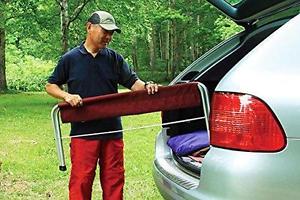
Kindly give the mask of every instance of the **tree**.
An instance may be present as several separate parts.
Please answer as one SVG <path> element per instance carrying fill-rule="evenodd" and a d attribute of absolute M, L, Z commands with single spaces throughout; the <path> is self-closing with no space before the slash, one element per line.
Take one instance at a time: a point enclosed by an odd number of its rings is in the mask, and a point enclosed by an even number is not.
<path fill-rule="evenodd" d="M 5 14 L 5 4 L 7 4 L 3 1 L 1 1 L 0 4 L 0 91 L 3 91 L 7 89 L 6 78 L 5 69 L 6 71 L 5 60 L 5 23 L 6 19 Z"/>
<path fill-rule="evenodd" d="M 81 2 L 79 2 L 79 4 L 73 11 L 71 15 L 69 15 L 68 0 L 56 0 L 56 1 L 60 7 L 61 25 L 61 38 L 62 54 L 66 53 L 68 51 L 69 47 L 68 41 L 69 39 L 68 33 L 69 31 L 70 24 L 77 19 L 79 15 L 84 8 L 91 0 L 84 0 Z"/>
<path fill-rule="evenodd" d="M 103 10 L 112 13 L 121 29 L 123 34 L 115 34 L 110 46 L 122 55 L 134 68 L 143 79 L 147 80 L 152 79 L 156 81 L 169 81 L 193 61 L 217 43 L 237 31 L 230 21 L 223 16 L 204 0 L 137 0 L 124 0 L 116 2 L 109 0 L 94 1 L 90 0 L 57 0 L 53 1 L 43 0 L 1 0 L 0 23 L 0 74 L 1 88 L 5 83 L 5 68 L 7 77 L 12 73 L 11 68 L 23 67 L 28 56 L 39 59 L 56 63 L 58 58 L 64 53 L 77 45 L 85 39 L 85 24 L 92 11 Z M 16 64 L 12 58 L 21 61 Z M 12 80 L 8 77 L 8 85 Z M 231 0 L 232 3 L 239 0 Z"/>

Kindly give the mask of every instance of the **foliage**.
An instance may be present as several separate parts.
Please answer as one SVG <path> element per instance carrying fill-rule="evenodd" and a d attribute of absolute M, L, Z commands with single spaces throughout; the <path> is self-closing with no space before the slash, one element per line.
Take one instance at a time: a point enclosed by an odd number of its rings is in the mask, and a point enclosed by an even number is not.
<path fill-rule="evenodd" d="M 238 3 L 242 1 L 243 0 L 227 0 L 227 2 L 229 2 L 230 4 L 234 4 L 233 5 Z"/>
<path fill-rule="evenodd" d="M 146 71 L 140 71 L 138 75 L 140 79 L 145 80 L 150 80 L 160 84 L 165 84 L 163 83 L 169 82 L 166 78 L 164 72 L 154 71 L 153 73 Z"/>
<path fill-rule="evenodd" d="M 227 39 L 231 36 L 237 33 L 242 31 L 243 29 L 243 28 L 239 26 L 234 23 L 229 19 L 223 16 L 220 16 L 215 22 L 216 28 L 215 26 L 215 31 L 220 39 L 220 40 L 224 40 Z"/>
<path fill-rule="evenodd" d="M 126 0 L 118 1 L 102 0 L 100 1 L 90 1 L 74 21 L 70 24 L 68 32 L 69 49 L 79 45 L 85 38 L 85 24 L 88 17 L 94 10 L 105 10 L 112 13 L 122 30 L 122 34 L 115 34 L 110 47 L 118 51 L 130 63 L 144 81 L 150 79 L 160 82 L 169 81 L 197 58 L 222 40 L 239 31 L 230 20 L 224 17 L 205 0 L 156 0 L 152 1 L 146 0 Z M 41 90 L 50 69 L 54 67 L 61 54 L 60 8 L 56 1 L 38 0 L 9 0 L 7 4 L 5 25 L 6 31 L 6 57 L 8 88 L 25 91 L 32 90 Z M 70 16 L 81 1 L 68 0 L 68 8 Z"/>
<path fill-rule="evenodd" d="M 21 51 L 23 55 L 31 55 L 37 58 L 48 60 L 55 60 L 59 55 L 59 44 L 60 37 L 59 33 L 60 25 L 59 9 L 55 7 L 55 1 L 37 0 L 32 0 L 28 1 L 23 0 L 19 1 L 15 0 L 11 0 L 7 5 L 9 11 L 7 14 L 7 44 L 12 44 L 16 46 Z"/>
<path fill-rule="evenodd" d="M 7 79 L 8 85 L 10 90 L 27 91 L 43 91 L 48 77 L 53 68 L 54 63 L 50 61 L 45 61 L 34 57 L 29 55 L 22 55 L 22 52 L 12 45 L 9 45 L 7 58 L 10 60 L 7 67 Z"/>

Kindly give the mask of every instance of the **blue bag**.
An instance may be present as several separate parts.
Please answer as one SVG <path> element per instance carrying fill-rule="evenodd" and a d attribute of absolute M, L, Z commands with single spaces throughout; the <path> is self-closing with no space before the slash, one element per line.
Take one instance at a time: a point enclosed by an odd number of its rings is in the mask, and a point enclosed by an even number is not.
<path fill-rule="evenodd" d="M 167 142 L 168 145 L 173 151 L 176 155 L 181 156 L 187 155 L 198 150 L 209 146 L 209 141 L 207 131 L 203 130 L 198 130 L 193 132 L 181 135 L 177 135 L 169 138 Z"/>

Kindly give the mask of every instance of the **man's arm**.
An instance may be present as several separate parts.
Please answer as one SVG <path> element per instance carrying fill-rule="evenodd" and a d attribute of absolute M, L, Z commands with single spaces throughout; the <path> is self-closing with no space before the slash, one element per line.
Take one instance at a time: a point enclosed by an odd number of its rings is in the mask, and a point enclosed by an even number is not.
<path fill-rule="evenodd" d="M 63 100 L 67 102 L 72 106 L 81 106 L 82 104 L 82 99 L 79 95 L 75 94 L 70 94 L 62 90 L 59 86 L 55 84 L 47 83 L 45 89 L 46 87 L 46 92 L 50 95 L 56 98 Z"/>
<path fill-rule="evenodd" d="M 131 88 L 132 91 L 143 90 L 147 89 L 148 94 L 153 94 L 157 92 L 158 92 L 158 85 L 156 83 L 150 82 L 146 82 L 146 83 L 142 81 L 139 79 L 135 81 L 135 82 Z"/>

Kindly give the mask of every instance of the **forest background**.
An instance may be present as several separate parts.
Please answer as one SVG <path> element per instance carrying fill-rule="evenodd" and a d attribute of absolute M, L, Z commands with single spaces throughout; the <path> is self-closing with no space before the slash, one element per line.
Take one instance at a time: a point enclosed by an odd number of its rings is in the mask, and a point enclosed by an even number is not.
<path fill-rule="evenodd" d="M 47 78 L 52 71 L 61 55 L 78 45 L 85 39 L 85 24 L 88 17 L 93 11 L 104 10 L 113 14 L 119 26 L 122 30 L 122 34 L 115 34 L 110 46 L 122 55 L 143 80 L 153 80 L 160 83 L 165 83 L 170 81 L 182 70 L 190 64 L 197 58 L 218 43 L 241 29 L 204 0 L 123 0 L 119 1 L 103 0 L 1 0 L 0 7 L 0 91 L 12 90 L 17 91 L 43 91 Z"/>

